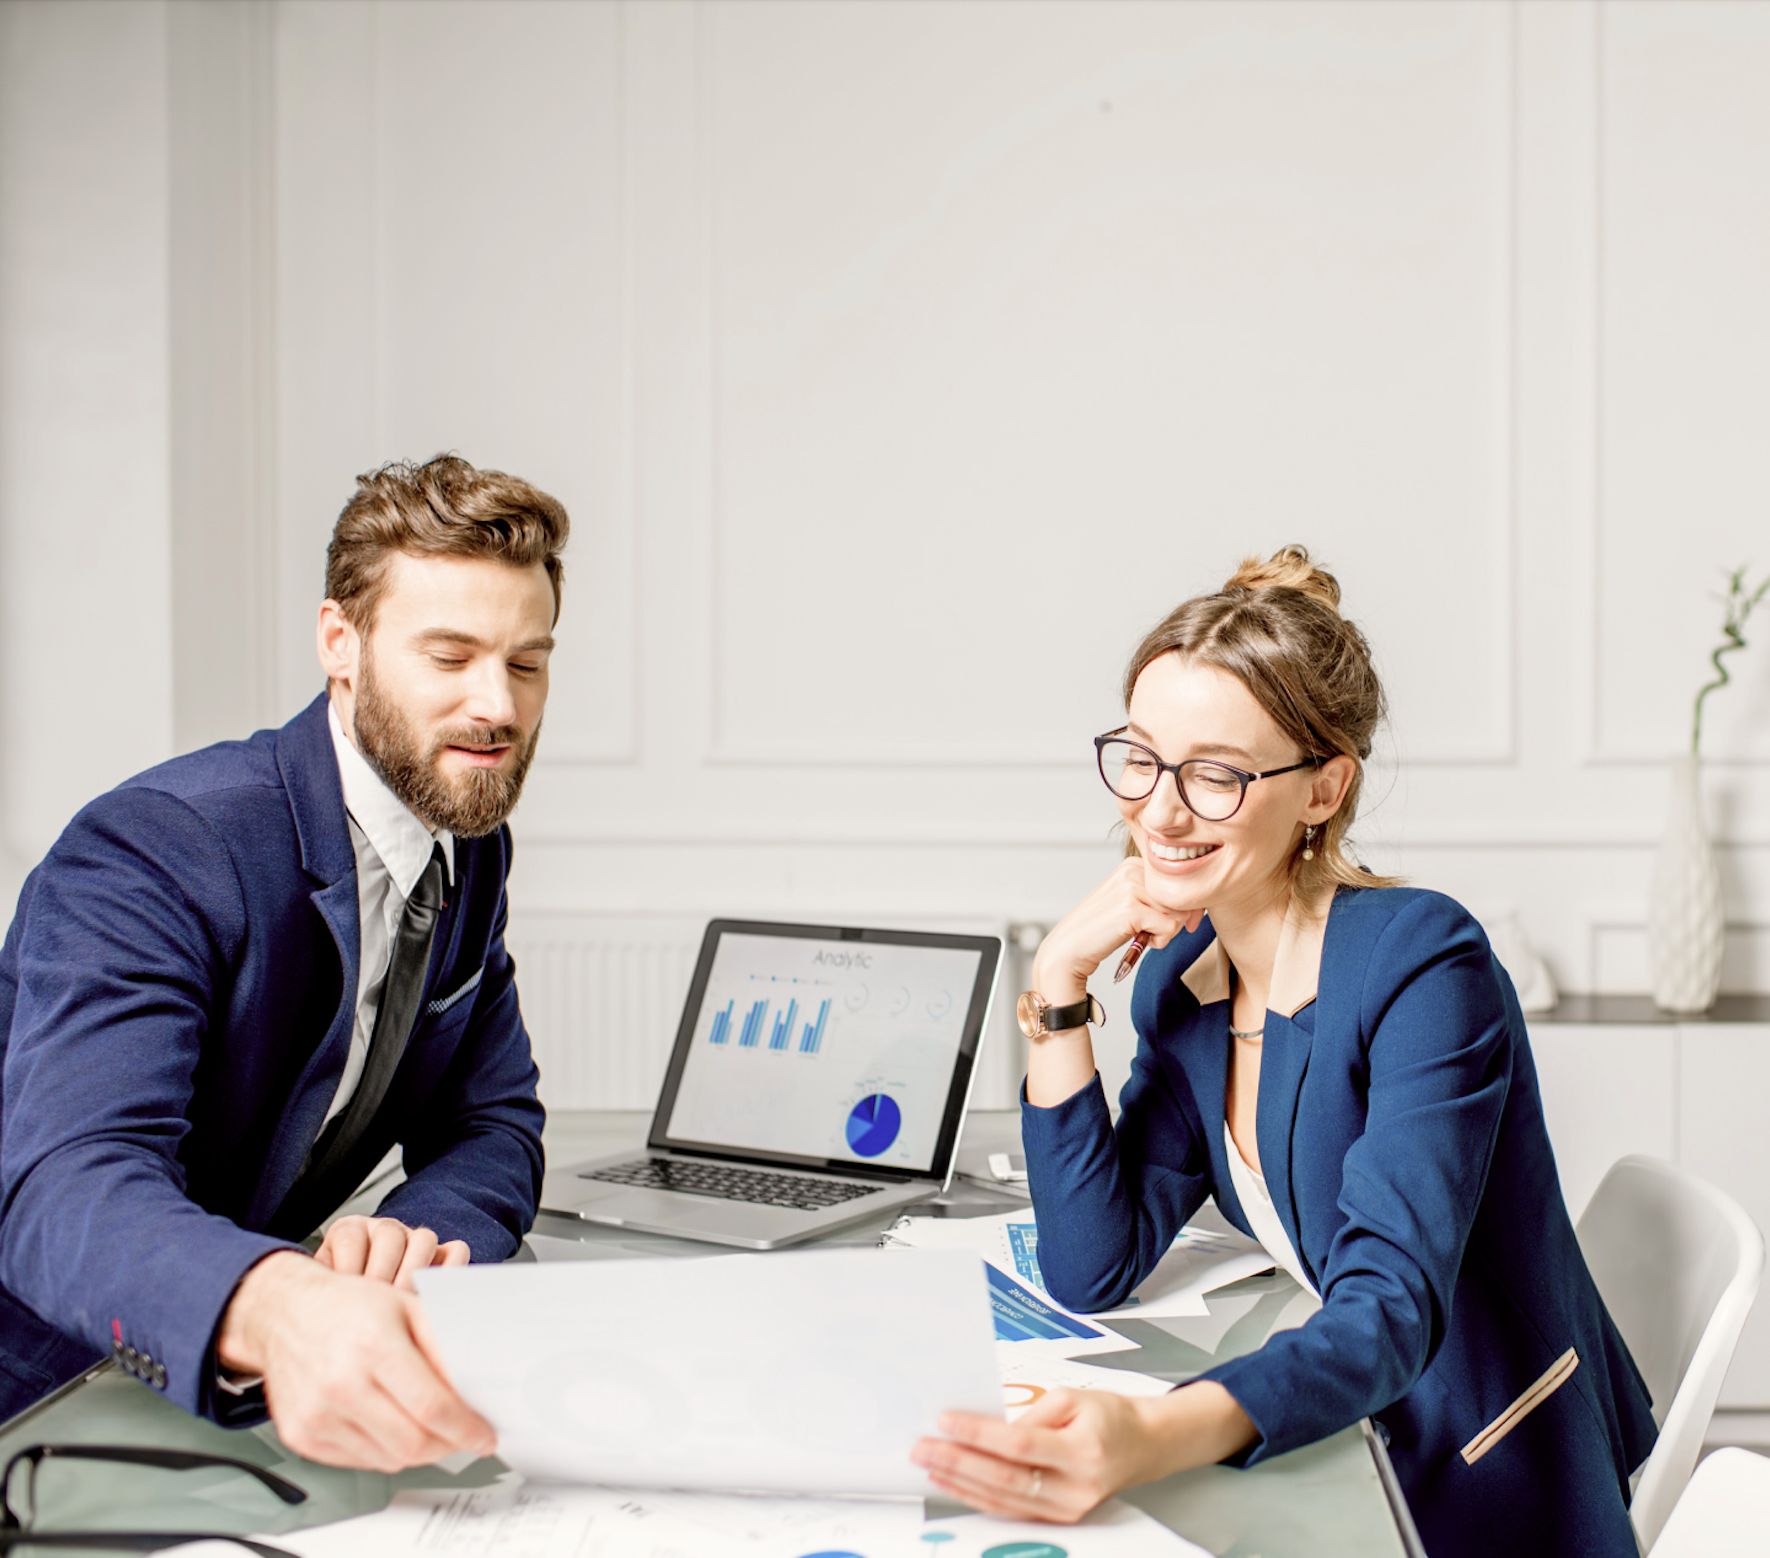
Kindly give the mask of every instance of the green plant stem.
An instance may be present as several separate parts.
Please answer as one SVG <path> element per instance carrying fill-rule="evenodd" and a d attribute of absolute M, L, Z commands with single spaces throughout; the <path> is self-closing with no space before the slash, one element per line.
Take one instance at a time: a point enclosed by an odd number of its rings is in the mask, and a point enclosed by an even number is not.
<path fill-rule="evenodd" d="M 1710 658 L 1717 677 L 1700 688 L 1695 701 L 1691 750 L 1693 755 L 1699 755 L 1703 705 L 1710 693 L 1729 684 L 1732 678 L 1721 656 L 1748 647 L 1743 628 L 1752 611 L 1770 592 L 1770 574 L 1766 577 L 1754 591 L 1747 593 L 1745 582 L 1746 566 L 1742 565 L 1730 574 L 1727 594 L 1724 598 L 1723 642 L 1712 651 Z"/>

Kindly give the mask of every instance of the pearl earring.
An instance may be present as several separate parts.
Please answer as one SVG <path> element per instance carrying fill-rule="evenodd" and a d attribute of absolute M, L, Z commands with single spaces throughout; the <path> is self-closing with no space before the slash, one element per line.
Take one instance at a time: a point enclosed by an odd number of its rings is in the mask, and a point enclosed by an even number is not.
<path fill-rule="evenodd" d="M 1305 826 L 1304 845 L 1302 856 L 1303 860 L 1309 861 L 1314 859 L 1313 841 L 1317 830 L 1316 825 L 1311 824 Z"/>

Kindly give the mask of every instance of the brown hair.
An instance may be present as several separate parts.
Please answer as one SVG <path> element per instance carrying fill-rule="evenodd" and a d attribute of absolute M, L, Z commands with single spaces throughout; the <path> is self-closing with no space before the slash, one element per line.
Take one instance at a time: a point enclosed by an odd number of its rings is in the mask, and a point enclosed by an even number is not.
<path fill-rule="evenodd" d="M 563 576 L 562 552 L 569 538 L 570 521 L 562 504 L 524 480 L 493 470 L 479 470 L 454 454 L 443 454 L 423 464 L 393 462 L 357 478 L 357 491 L 340 513 L 327 551 L 326 590 L 360 634 L 368 635 L 385 585 L 390 554 L 487 558 L 519 568 L 542 564 L 551 584 L 557 621 Z"/>
<path fill-rule="evenodd" d="M 1367 887 L 1398 885 L 1400 879 L 1375 876 L 1349 860 L 1341 848 L 1354 818 L 1375 730 L 1386 714 L 1386 703 L 1364 634 L 1339 614 L 1340 588 L 1334 577 L 1311 562 L 1307 549 L 1292 544 L 1265 561 L 1249 556 L 1219 592 L 1183 602 L 1144 637 L 1127 667 L 1122 691 L 1127 708 L 1139 674 L 1155 659 L 1170 652 L 1236 676 L 1303 755 L 1324 758 L 1344 754 L 1354 759 L 1355 771 L 1340 808 L 1323 825 L 1310 862 L 1295 851 L 1290 864 L 1293 888 L 1307 899 L 1331 884 Z"/>

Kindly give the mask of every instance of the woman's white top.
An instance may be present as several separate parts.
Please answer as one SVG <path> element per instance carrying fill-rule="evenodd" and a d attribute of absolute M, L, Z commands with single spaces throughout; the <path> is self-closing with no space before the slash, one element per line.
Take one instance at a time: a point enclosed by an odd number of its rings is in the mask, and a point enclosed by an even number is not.
<path fill-rule="evenodd" d="M 1276 1263 L 1318 1302 L 1320 1295 L 1306 1273 L 1271 1200 L 1264 1177 L 1247 1164 L 1235 1142 L 1227 1118 L 1224 1122 L 1225 1141 L 1233 1188 L 1247 1218 L 1254 1236 Z"/>

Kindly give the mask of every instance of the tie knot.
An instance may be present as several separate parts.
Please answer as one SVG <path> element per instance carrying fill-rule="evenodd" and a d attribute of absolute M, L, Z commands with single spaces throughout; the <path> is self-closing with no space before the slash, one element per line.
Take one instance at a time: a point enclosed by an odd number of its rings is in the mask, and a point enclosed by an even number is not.
<path fill-rule="evenodd" d="M 409 903 L 428 909 L 442 908 L 447 871 L 447 860 L 442 846 L 439 841 L 433 847 L 430 859 L 413 890 Z"/>

